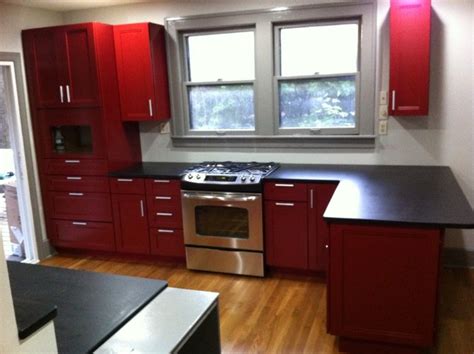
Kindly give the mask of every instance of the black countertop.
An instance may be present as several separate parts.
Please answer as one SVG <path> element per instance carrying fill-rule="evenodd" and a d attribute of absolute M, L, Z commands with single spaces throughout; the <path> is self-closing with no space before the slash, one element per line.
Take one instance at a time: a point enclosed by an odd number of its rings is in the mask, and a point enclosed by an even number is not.
<path fill-rule="evenodd" d="M 20 339 L 25 339 L 52 320 L 57 316 L 57 307 L 53 303 L 45 302 L 40 302 L 23 298 L 14 297 L 13 300 L 16 321 L 18 329 L 18 334 Z"/>
<path fill-rule="evenodd" d="M 408 224 L 454 228 L 474 228 L 474 213 L 471 207 L 449 167 L 441 166 L 402 166 L 380 165 L 333 165 L 299 164 L 281 164 L 280 168 L 265 178 L 266 181 L 288 180 L 298 182 L 339 182 L 338 187 L 328 206 L 324 215 L 326 219 L 335 221 L 370 222 L 398 224 Z M 111 176 L 120 177 L 137 178 L 141 177 L 178 179 L 183 174 L 183 170 L 196 163 L 170 163 L 149 162 L 138 164 L 128 169 L 112 173 Z"/>
<path fill-rule="evenodd" d="M 26 310 L 31 311 L 36 318 L 36 312 L 53 304 L 57 307 L 57 316 L 55 320 L 55 329 L 59 353 L 89 353 L 96 349 L 162 291 L 168 285 L 164 281 L 103 274 L 12 262 L 7 262 L 10 281 L 17 319 L 27 315 Z M 39 303 L 38 307 L 34 310 L 35 303 Z M 24 304 L 28 304 L 25 309 Z"/>

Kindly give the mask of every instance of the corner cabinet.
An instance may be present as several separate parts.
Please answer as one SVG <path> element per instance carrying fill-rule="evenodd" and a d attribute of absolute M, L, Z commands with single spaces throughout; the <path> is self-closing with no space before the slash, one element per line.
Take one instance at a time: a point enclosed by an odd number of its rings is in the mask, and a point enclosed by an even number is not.
<path fill-rule="evenodd" d="M 170 109 L 164 33 L 164 26 L 150 23 L 139 23 L 114 26 L 114 36 L 121 109 L 121 116 L 123 121 L 131 121 L 166 120 L 170 118 Z"/>
<path fill-rule="evenodd" d="M 419 116 L 428 115 L 429 105 L 430 48 L 431 0 L 391 0 L 390 13 L 390 84 L 389 115 L 396 116 Z"/>

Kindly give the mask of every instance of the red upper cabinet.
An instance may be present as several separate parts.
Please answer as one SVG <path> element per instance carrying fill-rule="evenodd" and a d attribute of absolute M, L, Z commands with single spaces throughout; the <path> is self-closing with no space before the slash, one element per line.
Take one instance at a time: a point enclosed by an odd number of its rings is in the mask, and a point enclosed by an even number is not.
<path fill-rule="evenodd" d="M 170 118 L 170 109 L 164 31 L 164 26 L 148 23 L 140 23 L 114 26 L 114 37 L 120 97 L 122 120 L 129 121 L 166 120 Z"/>
<path fill-rule="evenodd" d="M 430 34 L 431 0 L 391 0 L 390 17 L 390 91 L 389 114 L 395 116 L 419 116 L 428 114 L 429 104 L 429 81 L 430 59 Z"/>
<path fill-rule="evenodd" d="M 29 82 L 33 84 L 32 90 L 37 108 L 89 106 L 99 106 L 98 81 L 94 37 L 94 23 L 89 23 L 82 24 L 29 30 L 23 31 L 23 41 L 25 52 L 25 59 L 29 77 Z"/>

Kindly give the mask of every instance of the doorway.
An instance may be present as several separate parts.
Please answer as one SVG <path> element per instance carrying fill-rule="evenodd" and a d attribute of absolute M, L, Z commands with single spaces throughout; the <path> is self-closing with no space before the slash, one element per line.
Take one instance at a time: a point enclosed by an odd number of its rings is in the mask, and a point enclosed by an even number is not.
<path fill-rule="evenodd" d="M 24 105 L 24 94 L 18 86 L 18 79 L 21 73 L 15 61 L 3 61 L 2 53 L 0 53 L 0 232 L 6 259 L 35 263 L 39 260 L 36 239 L 36 233 L 29 178 L 30 171 L 27 170 L 27 157 L 32 155 L 30 150 L 26 153 L 25 148 L 32 145 L 25 144 L 24 134 L 25 129 L 24 125 L 26 112 Z M 20 96 L 23 102 L 20 110 Z"/>

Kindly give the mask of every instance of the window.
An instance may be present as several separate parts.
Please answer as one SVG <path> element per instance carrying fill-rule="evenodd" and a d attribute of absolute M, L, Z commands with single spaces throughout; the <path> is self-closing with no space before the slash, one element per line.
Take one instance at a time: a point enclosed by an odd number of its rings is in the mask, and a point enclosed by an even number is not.
<path fill-rule="evenodd" d="M 254 96 L 253 83 L 255 76 L 254 32 L 245 30 L 220 33 L 194 34 L 186 36 L 187 62 L 187 71 L 188 79 L 186 83 L 187 89 L 189 129 L 194 132 L 211 132 L 228 130 L 235 131 L 253 131 L 255 127 Z"/>
<path fill-rule="evenodd" d="M 375 88 L 375 1 L 368 0 L 362 3 L 349 3 L 276 9 L 272 10 L 167 19 L 169 66 L 173 117 L 172 124 L 172 143 L 179 146 L 217 146 L 310 147 L 316 146 L 332 147 L 374 146 Z"/>

